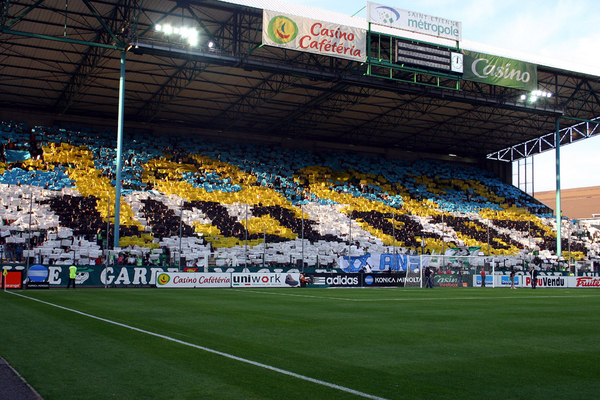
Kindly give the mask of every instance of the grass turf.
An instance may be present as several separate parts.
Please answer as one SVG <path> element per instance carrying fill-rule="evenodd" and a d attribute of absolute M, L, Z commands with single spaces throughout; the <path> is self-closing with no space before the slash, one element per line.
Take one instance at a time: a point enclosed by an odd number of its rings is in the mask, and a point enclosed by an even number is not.
<path fill-rule="evenodd" d="M 434 289 L 233 289 L 227 290 L 144 289 L 13 291 L 20 294 L 168 337 L 361 392 L 388 399 L 596 399 L 600 390 L 600 292 L 591 290 L 542 289 L 532 290 L 438 288 Z M 46 399 L 164 398 L 283 399 L 340 399 L 361 398 L 353 394 L 123 327 L 9 293 L 0 293 L 0 353 Z"/>

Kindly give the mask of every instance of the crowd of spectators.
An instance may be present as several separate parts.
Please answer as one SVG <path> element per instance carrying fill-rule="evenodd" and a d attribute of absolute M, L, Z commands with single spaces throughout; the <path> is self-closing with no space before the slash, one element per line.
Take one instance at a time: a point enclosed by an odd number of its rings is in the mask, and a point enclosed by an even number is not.
<path fill-rule="evenodd" d="M 345 154 L 322 153 L 296 149 L 283 149 L 265 145 L 225 143 L 175 135 L 155 137 L 131 133 L 125 135 L 123 174 L 124 194 L 140 191 L 157 191 L 157 181 L 186 182 L 199 190 L 210 192 L 241 192 L 251 186 L 265 188 L 284 197 L 294 207 L 310 204 L 337 205 L 342 197 L 329 196 L 318 188 L 326 188 L 337 195 L 349 195 L 358 200 L 347 213 L 350 220 L 367 224 L 374 231 L 389 236 L 406 248 L 431 251 L 423 248 L 427 240 L 442 241 L 454 245 L 462 245 L 458 237 L 466 237 L 480 243 L 490 243 L 493 249 L 510 251 L 523 249 L 528 243 L 522 238 L 542 238 L 534 243 L 541 250 L 552 250 L 556 239 L 549 231 L 541 228 L 547 210 L 525 193 L 500 181 L 490 173 L 470 167 L 447 164 L 430 160 L 412 162 Z M 147 223 L 146 230 L 159 239 L 181 235 L 185 237 L 198 236 L 194 226 L 182 222 L 181 213 L 198 208 L 223 237 L 277 243 L 290 240 L 275 233 L 249 233 L 243 222 L 218 201 L 198 200 L 185 201 L 180 211 L 150 198 L 143 200 L 141 211 Z M 29 131 L 21 125 L 10 125 L 10 140 L 0 139 L 1 150 L 18 148 L 27 149 L 33 159 L 45 164 L 43 148 L 49 145 L 83 146 L 91 152 L 94 168 L 100 171 L 100 176 L 113 182 L 116 177 L 114 134 L 106 131 L 94 132 L 88 129 L 74 129 L 37 127 Z M 111 243 L 111 237 L 106 238 L 106 220 L 98 210 L 98 197 L 61 194 L 39 201 L 39 205 L 48 205 L 59 218 L 59 224 L 88 241 L 102 240 L 102 249 Z M 291 209 L 277 205 L 264 205 L 260 202 L 251 205 L 252 217 L 269 217 L 298 237 L 302 236 L 310 242 L 344 242 L 351 239 L 351 233 L 341 233 L 346 227 L 334 226 L 326 233 L 321 233 L 315 220 L 301 217 Z M 529 211 L 529 220 L 492 218 L 486 222 L 472 216 L 484 210 L 502 211 L 515 206 Z M 414 204 L 426 204 L 437 211 L 427 220 L 443 229 L 426 230 Z M 3 174 L 20 168 L 34 172 L 41 167 L 22 161 L 7 163 L 2 150 Z M 119 232 L 120 237 L 140 236 L 145 228 L 134 224 L 121 224 Z M 587 247 L 581 240 L 569 241 L 563 237 L 563 250 L 568 244 L 574 252 L 586 253 Z M 22 243 L 5 243 L 6 254 L 22 258 Z M 69 168 L 79 168 L 76 162 L 55 162 L 54 168 L 63 173 Z M 392 217 L 389 212 L 367 208 L 366 204 L 402 211 Z M 237 181 L 223 165 L 239 169 L 242 173 Z M 76 183 L 67 179 L 56 183 L 65 187 L 75 187 Z M 153 168 L 147 166 L 151 160 L 162 160 L 163 164 Z M 18 185 L 37 184 L 32 179 Z M 2 225 L 12 225 L 7 219 Z M 356 247 L 365 245 L 359 240 Z"/>

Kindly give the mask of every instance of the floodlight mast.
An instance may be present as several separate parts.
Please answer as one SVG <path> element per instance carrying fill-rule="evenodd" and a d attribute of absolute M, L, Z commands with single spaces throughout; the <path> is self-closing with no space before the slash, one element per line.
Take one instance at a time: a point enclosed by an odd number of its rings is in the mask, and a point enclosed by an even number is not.
<path fill-rule="evenodd" d="M 125 76 L 125 69 L 126 51 L 121 51 L 121 62 L 119 88 L 118 120 L 116 167 L 115 198 L 115 215 L 113 248 L 119 247 L 120 210 L 120 206 L 121 188 L 122 184 L 121 180 L 122 168 L 122 151 L 123 133 L 124 111 Z"/>

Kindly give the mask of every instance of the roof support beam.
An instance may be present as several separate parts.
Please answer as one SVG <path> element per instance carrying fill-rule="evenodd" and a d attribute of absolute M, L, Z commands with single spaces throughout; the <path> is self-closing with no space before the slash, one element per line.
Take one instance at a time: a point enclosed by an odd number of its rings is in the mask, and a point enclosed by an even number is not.
<path fill-rule="evenodd" d="M 6 26 L 6 27 L 10 29 L 11 27 L 20 21 L 28 14 L 33 10 L 37 8 L 38 4 L 39 5 L 46 0 L 39 0 L 33 4 L 26 9 L 13 19 L 10 23 L 6 24 L 4 24 L 4 18 L 3 20 L 2 27 Z M 6 5 L 5 9 L 6 13 L 5 15 L 8 15 L 8 10 L 10 2 L 11 1 L 6 1 Z"/>
<path fill-rule="evenodd" d="M 93 6 L 88 0 L 83 0 L 84 3 L 98 21 L 115 42 L 115 44 L 118 44 L 120 49 L 125 48 L 126 44 L 124 41 L 116 36 L 112 28 L 108 26 L 104 19 Z"/>
<path fill-rule="evenodd" d="M 73 44 L 90 46 L 110 49 L 115 50 L 122 50 L 122 47 L 116 44 L 109 44 L 97 43 L 86 41 L 73 39 L 62 37 L 57 37 L 45 35 L 31 33 L 27 32 L 15 31 L 8 29 L 0 29 L 0 33 L 11 35 L 27 37 L 37 39 L 49 40 L 54 41 Z"/>
<path fill-rule="evenodd" d="M 81 91 L 93 76 L 93 72 L 103 59 L 106 53 L 111 49 L 92 46 L 90 46 L 84 54 L 78 64 L 76 68 L 71 74 L 71 78 L 56 103 L 59 114 L 66 113 Z M 114 36 L 109 33 L 117 29 L 115 16 L 118 14 L 118 10 L 121 5 L 120 2 L 115 5 L 107 19 L 115 24 L 107 30 L 98 32 L 92 42 L 99 43 L 108 43 Z"/>
<path fill-rule="evenodd" d="M 204 72 L 208 65 L 199 61 L 189 61 L 178 67 L 175 73 L 169 77 L 167 81 L 151 97 L 139 110 L 138 115 L 146 122 L 150 122 L 157 116 L 159 112 L 167 106 L 200 75 Z"/>

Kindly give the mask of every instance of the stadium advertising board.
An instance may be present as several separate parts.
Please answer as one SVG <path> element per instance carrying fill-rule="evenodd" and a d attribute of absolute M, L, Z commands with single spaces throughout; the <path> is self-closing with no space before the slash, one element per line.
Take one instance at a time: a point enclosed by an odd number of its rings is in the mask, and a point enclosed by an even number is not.
<path fill-rule="evenodd" d="M 557 275 L 544 276 L 542 275 L 537 277 L 536 287 L 541 288 L 600 288 L 600 277 L 595 277 L 589 276 L 581 277 Z M 529 275 L 515 275 L 515 287 L 531 287 L 532 280 Z M 495 280 L 496 286 L 505 287 L 510 287 L 510 276 L 495 276 Z M 486 285 L 489 285 L 488 281 L 486 278 Z M 478 279 L 478 285 L 480 285 L 480 279 Z"/>
<path fill-rule="evenodd" d="M 600 288 L 600 278 L 598 277 L 570 277 L 569 281 L 574 281 L 572 286 L 569 287 L 582 288 Z"/>
<path fill-rule="evenodd" d="M 327 273 L 317 273 L 315 274 L 309 274 L 314 281 L 315 285 L 323 286 L 336 287 L 362 287 L 362 274 L 354 273 L 345 274 Z"/>
<path fill-rule="evenodd" d="M 300 273 L 231 273 L 231 287 L 299 287 L 300 277 Z"/>
<path fill-rule="evenodd" d="M 386 254 L 368 253 L 361 256 L 344 256 L 339 258 L 338 262 L 340 269 L 348 273 L 354 273 L 362 271 L 369 267 L 372 272 L 396 271 L 394 272 L 411 270 L 418 273 L 422 260 L 424 268 L 429 265 L 430 257 L 421 257 L 417 255 L 395 254 Z"/>
<path fill-rule="evenodd" d="M 536 283 L 536 287 L 551 288 L 564 288 L 569 287 L 569 278 L 573 278 L 575 277 L 557 276 L 538 276 Z M 525 286 L 531 286 L 532 280 L 530 276 L 524 276 Z M 573 280 L 573 285 L 576 282 Z"/>
<path fill-rule="evenodd" d="M 22 271 L 3 271 L 3 285 L 4 289 L 22 289 L 22 278 L 23 274 Z"/>
<path fill-rule="evenodd" d="M 326 56 L 341 58 L 362 62 L 366 60 L 366 31 L 362 29 L 311 19 L 263 10 L 263 27 L 262 44 L 267 45 Z"/>
<path fill-rule="evenodd" d="M 485 287 L 493 287 L 494 285 L 494 276 L 488 274 L 488 275 L 485 276 Z M 473 275 L 473 285 L 477 287 L 480 287 L 482 283 L 482 279 L 481 275 Z"/>
<path fill-rule="evenodd" d="M 255 273 L 232 273 L 228 272 L 204 273 L 180 272 L 177 267 L 113 266 L 80 266 L 77 273 L 76 286 L 87 287 L 192 287 L 200 288 L 205 287 L 292 287 L 299 286 L 300 272 L 276 273 L 259 272 Z M 66 286 L 68 279 L 68 266 L 58 265 L 52 265 L 48 267 L 48 282 L 51 287 Z M 160 284 L 157 280 L 158 276 L 163 280 Z"/>
<path fill-rule="evenodd" d="M 227 288 L 231 287 L 231 273 L 206 273 L 184 272 L 157 272 L 156 281 L 156 287 L 161 288 Z"/>
<path fill-rule="evenodd" d="M 26 273 L 27 277 L 26 289 L 48 289 L 49 285 L 48 280 L 49 272 L 48 268 L 44 266 L 39 264 L 34 265 L 30 266 Z"/>
<path fill-rule="evenodd" d="M 407 276 L 407 272 L 397 272 L 399 273 L 363 274 L 362 277 L 363 287 L 413 287 L 420 286 L 420 276 L 416 275 Z"/>
<path fill-rule="evenodd" d="M 497 277 L 500 279 L 496 279 L 496 285 L 498 285 L 502 287 L 511 287 L 511 283 L 510 276 L 507 276 L 503 275 Z M 521 282 L 521 276 L 516 275 L 514 278 L 514 283 L 515 287 L 519 287 Z"/>
<path fill-rule="evenodd" d="M 463 287 L 472 286 L 472 282 L 463 279 L 464 277 L 460 275 L 456 274 L 435 274 L 434 277 L 434 286 L 445 287 Z"/>
<path fill-rule="evenodd" d="M 537 89 L 537 65 L 507 58 L 481 53 L 463 50 L 464 58 L 463 62 L 464 64 L 463 79 L 487 84 L 532 91 Z"/>
<path fill-rule="evenodd" d="M 155 285 L 157 272 L 178 272 L 178 267 L 147 267 L 117 266 L 79 266 L 75 282 L 77 286 L 82 286 L 97 287 L 101 286 L 120 287 L 154 287 Z M 67 286 L 69 273 L 67 265 L 51 265 L 47 267 L 49 272 L 47 279 L 50 287 Z"/>
<path fill-rule="evenodd" d="M 462 23 L 460 22 L 411 11 L 396 8 L 382 5 L 370 2 L 367 2 L 367 22 L 391 27 L 427 35 L 458 41 L 462 40 Z"/>
<path fill-rule="evenodd" d="M 315 273 L 307 274 L 312 281 L 312 284 L 317 286 L 338 287 L 344 287 L 348 288 L 357 287 L 416 287 L 420 286 L 420 277 L 417 275 L 409 275 L 405 272 L 398 272 L 396 273 L 348 273 L 344 274 L 328 273 Z"/>

